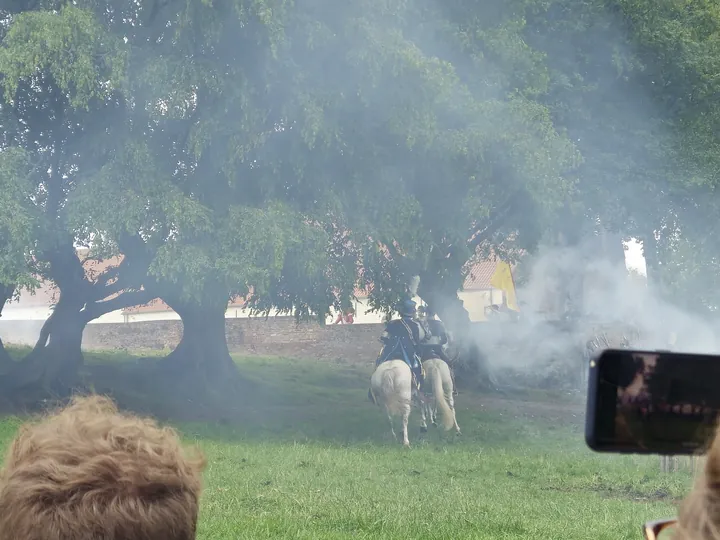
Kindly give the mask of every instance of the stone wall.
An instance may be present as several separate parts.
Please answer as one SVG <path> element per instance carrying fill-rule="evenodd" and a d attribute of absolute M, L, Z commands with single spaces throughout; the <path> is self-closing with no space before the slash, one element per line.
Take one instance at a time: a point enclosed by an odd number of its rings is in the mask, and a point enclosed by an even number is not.
<path fill-rule="evenodd" d="M 342 359 L 364 362 L 373 362 L 380 350 L 379 338 L 382 332 L 382 324 L 324 325 L 309 322 L 297 323 L 290 317 L 271 317 L 267 318 L 226 318 L 226 334 L 229 348 L 233 352 L 241 354 L 283 356 L 299 358 Z M 83 348 L 88 349 L 118 349 L 132 351 L 173 349 L 182 337 L 182 324 L 180 320 L 159 320 L 127 323 L 95 323 L 87 325 L 83 335 Z M 538 356 L 541 343 L 552 335 L 552 342 L 558 342 L 558 330 L 544 332 L 538 325 L 525 328 L 517 323 L 473 323 L 473 334 L 488 355 L 502 364 L 528 363 L 527 356 Z M 17 321 L 0 319 L 0 337 L 5 343 L 33 345 L 38 336 L 44 321 Z"/>
<path fill-rule="evenodd" d="M 380 348 L 379 337 L 382 331 L 382 324 L 329 325 L 324 327 L 314 323 L 296 323 L 292 317 L 272 317 L 268 319 L 260 318 L 226 318 L 226 333 L 229 347 L 232 352 L 249 354 L 330 359 L 335 360 L 349 357 L 354 360 L 372 362 L 376 357 Z M 182 336 L 182 323 L 178 319 L 126 323 L 104 323 L 88 324 L 83 335 L 83 345 L 85 349 L 123 349 L 131 351 L 154 349 L 170 349 L 176 346 Z M 0 339 L 9 344 L 32 344 L 39 334 L 43 321 L 0 321 Z"/>

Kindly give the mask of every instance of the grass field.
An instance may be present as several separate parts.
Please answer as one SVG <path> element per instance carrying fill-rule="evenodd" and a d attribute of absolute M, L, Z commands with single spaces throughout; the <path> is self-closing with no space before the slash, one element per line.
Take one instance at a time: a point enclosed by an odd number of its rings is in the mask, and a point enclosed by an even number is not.
<path fill-rule="evenodd" d="M 251 401 L 233 422 L 178 424 L 187 442 L 200 444 L 208 459 L 198 538 L 204 540 L 286 538 L 311 539 L 369 538 L 378 539 L 609 539 L 641 539 L 640 524 L 645 520 L 674 515 L 677 501 L 686 493 L 692 481 L 688 472 L 660 474 L 657 457 L 601 456 L 587 450 L 582 439 L 583 405 L 563 397 L 533 394 L 510 399 L 461 394 L 456 401 L 463 437 L 444 437 L 434 429 L 421 439 L 417 411 L 411 417 L 411 449 L 407 450 L 387 438 L 387 422 L 381 411 L 366 400 L 370 367 L 283 359 L 237 358 L 241 371 L 255 383 Z M 22 420 L 12 417 L 0 423 L 0 443 L 4 448 Z"/>

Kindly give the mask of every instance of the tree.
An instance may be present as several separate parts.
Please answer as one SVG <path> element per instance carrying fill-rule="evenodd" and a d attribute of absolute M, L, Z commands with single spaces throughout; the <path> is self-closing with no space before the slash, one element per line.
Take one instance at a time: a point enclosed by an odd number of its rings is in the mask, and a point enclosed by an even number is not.
<path fill-rule="evenodd" d="M 237 14 L 230 4 L 193 5 L 167 11 L 145 29 L 155 38 L 132 41 L 133 53 L 128 57 L 127 120 L 107 137 L 116 144 L 101 167 L 73 193 L 97 237 L 116 239 L 122 231 L 136 231 L 137 249 L 152 256 L 151 279 L 144 284 L 180 313 L 185 323 L 184 339 L 171 361 L 184 357 L 197 366 L 230 366 L 226 345 L 210 353 L 200 344 L 221 342 L 224 309 L 230 295 L 249 295 L 258 311 L 273 308 L 321 316 L 351 291 L 360 256 L 369 255 L 377 244 L 402 246 L 409 259 L 427 260 L 433 246 L 467 243 L 458 251 L 454 281 L 460 281 L 462 268 L 474 246 L 489 240 L 490 214 L 519 190 L 523 199 L 541 201 L 535 208 L 559 206 L 569 183 L 558 173 L 572 157 L 572 147 L 551 129 L 546 112 L 521 95 L 502 94 L 493 100 L 476 93 L 486 80 L 463 81 L 450 62 L 419 45 L 445 21 L 418 34 L 416 22 L 431 23 L 439 12 L 420 2 L 380 12 L 365 5 L 345 6 L 259 6 Z M 119 249 L 127 254 L 136 247 L 118 240 Z M 371 277 L 373 260 L 364 260 L 365 277 Z M 504 132 L 494 134 L 493 126 L 508 124 Z M 350 235 L 340 250 L 337 236 Z M 373 278 L 376 295 L 383 283 Z M 541 186 L 553 186 L 556 192 L 541 191 Z M 98 205 L 97 189 L 106 194 Z M 518 220 L 505 230 L 516 230 Z"/>
<path fill-rule="evenodd" d="M 464 344 L 466 363 L 480 368 L 480 376 L 489 384 L 489 373 L 471 336 L 469 317 L 457 295 L 472 259 L 490 255 L 512 257 L 521 247 L 532 248 L 549 219 L 565 204 L 572 194 L 574 179 L 568 172 L 575 166 L 577 155 L 570 141 L 554 129 L 547 109 L 535 99 L 547 83 L 545 69 L 536 53 L 527 47 L 522 36 L 523 21 L 516 10 L 504 3 L 491 4 L 481 9 L 462 2 L 455 2 L 428 11 L 424 20 L 428 33 L 439 31 L 428 20 L 441 21 L 444 59 L 452 66 L 457 88 L 450 102 L 442 103 L 433 135 L 434 145 L 396 158 L 406 165 L 404 171 L 406 194 L 415 212 L 402 228 L 413 233 L 407 241 L 398 237 L 395 229 L 377 238 L 384 249 L 367 248 L 364 278 L 373 284 L 372 297 L 375 308 L 389 310 L 393 308 L 410 276 L 420 275 L 420 296 L 438 311 L 443 319 Z M 416 43 L 430 43 L 429 52 L 436 44 L 427 36 L 419 35 Z"/>
<path fill-rule="evenodd" d="M 37 217 L 31 201 L 32 185 L 30 178 L 31 165 L 24 154 L 14 149 L 6 149 L 0 161 L 0 221 L 0 302 L 0 316 L 6 303 L 14 297 L 16 293 L 23 289 L 31 289 L 37 284 L 30 271 L 31 267 L 30 252 L 35 239 L 33 234 Z M 11 360 L 0 339 L 0 369 L 5 370 L 9 369 Z"/>
<path fill-rule="evenodd" d="M 421 296 L 436 308 L 472 354 L 469 319 L 457 296 L 470 260 L 488 253 L 509 257 L 520 248 L 533 249 L 543 231 L 564 232 L 571 243 L 599 226 L 648 238 L 673 215 L 684 221 L 693 210 L 691 194 L 710 186 L 693 187 L 677 143 L 698 152 L 702 147 L 689 128 L 711 109 L 709 89 L 700 108 L 646 110 L 630 97 L 640 88 L 659 103 L 671 102 L 668 92 L 653 89 L 654 76 L 708 79 L 714 64 L 696 58 L 678 65 L 653 59 L 653 53 L 670 51 L 675 36 L 689 49 L 700 43 L 711 53 L 712 9 L 704 9 L 703 38 L 662 31 L 675 7 L 666 1 L 663 18 L 646 17 L 643 2 L 499 2 L 478 6 L 458 0 L 440 5 L 424 0 L 398 4 L 317 2 L 297 4 L 277 0 L 173 3 L 84 0 L 78 3 L 38 4 L 11 14 L 0 52 L 6 134 L 2 155 L 11 147 L 31 164 L 32 208 L 38 214 L 32 253 L 39 273 L 60 286 L 59 305 L 43 331 L 24 378 L 53 380 L 66 388 L 81 361 L 80 340 L 85 323 L 107 310 L 160 297 L 180 314 L 185 328 L 180 346 L 160 365 L 192 382 L 206 381 L 205 387 L 235 378 L 224 335 L 224 314 L 229 297 L 245 296 L 257 313 L 281 312 L 321 319 L 351 295 L 356 281 L 372 286 L 373 306 L 390 311 L 411 275 L 421 275 Z M 93 257 L 123 254 L 123 263 L 100 277 L 87 279 L 74 243 L 92 244 Z M 627 199 L 652 203 L 654 211 L 637 214 Z M 63 361 L 48 365 L 48 347 Z M 579 56 L 565 53 L 570 42 L 578 44 Z"/>
<path fill-rule="evenodd" d="M 691 235 L 691 229 L 708 231 L 716 211 L 710 207 L 716 179 L 717 140 L 711 135 L 718 108 L 713 98 L 717 57 L 718 9 L 714 4 L 700 1 L 647 3 L 643 0 L 588 0 L 580 2 L 555 1 L 530 5 L 525 35 L 532 46 L 546 55 L 550 78 L 549 91 L 540 98 L 550 108 L 555 125 L 575 141 L 583 157 L 578 176 L 576 205 L 561 215 L 554 228 L 565 232 L 572 245 L 599 227 L 640 239 L 644 244 L 650 284 L 666 280 L 661 262 L 676 250 L 678 234 Z M 567 235 L 577 230 L 585 233 Z"/>
<path fill-rule="evenodd" d="M 147 294 L 104 300 L 128 288 L 113 271 L 89 280 L 75 249 L 76 233 L 67 203 L 68 194 L 75 188 L 78 174 L 93 158 L 91 139 L 101 128 L 101 118 L 113 110 L 112 98 L 119 80 L 123 62 L 122 40 L 110 38 L 101 25 L 84 11 L 72 5 L 53 11 L 30 11 L 10 14 L 11 25 L 3 27 L 0 70 L 3 75 L 1 110 L 4 134 L 0 163 L 7 172 L 19 160 L 28 166 L 3 178 L 9 187 L 7 193 L 16 204 L 32 205 L 29 211 L 32 221 L 27 230 L 33 240 L 21 242 L 27 249 L 16 251 L 26 257 L 31 254 L 32 266 L 24 271 L 56 282 L 60 292 L 59 299 L 31 354 L 4 374 L 0 384 L 6 396 L 33 386 L 64 392 L 75 383 L 78 368 L 83 361 L 80 349 L 83 328 L 89 321 L 105 312 L 136 303 Z M 10 283 L 20 283 L 16 276 Z"/>

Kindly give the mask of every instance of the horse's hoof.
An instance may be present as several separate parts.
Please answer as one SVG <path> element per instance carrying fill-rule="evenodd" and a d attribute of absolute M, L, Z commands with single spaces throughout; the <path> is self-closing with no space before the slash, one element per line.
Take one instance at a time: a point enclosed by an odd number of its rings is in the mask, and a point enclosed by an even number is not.
<path fill-rule="evenodd" d="M 427 426 L 421 426 L 420 430 L 422 434 L 423 433 L 426 433 L 428 430 Z"/>
<path fill-rule="evenodd" d="M 456 436 L 458 437 L 462 435 L 462 434 L 459 430 L 457 431 L 456 432 Z"/>

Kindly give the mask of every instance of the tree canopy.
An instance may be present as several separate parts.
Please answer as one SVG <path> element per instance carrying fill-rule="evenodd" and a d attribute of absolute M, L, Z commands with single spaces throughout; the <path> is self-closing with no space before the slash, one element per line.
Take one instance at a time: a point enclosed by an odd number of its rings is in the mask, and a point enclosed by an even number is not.
<path fill-rule="evenodd" d="M 470 321 L 457 296 L 470 260 L 492 253 L 509 258 L 520 249 L 532 251 L 551 231 L 577 238 L 600 227 L 643 239 L 649 259 L 677 260 L 682 247 L 694 254 L 691 271 L 668 262 L 662 272 L 671 289 L 688 288 L 689 272 L 715 276 L 716 236 L 708 224 L 719 212 L 715 202 L 718 38 L 719 9 L 709 1 L 581 0 L 521 0 L 484 2 L 411 0 L 403 3 L 264 0 L 166 1 L 85 0 L 72 2 L 56 1 L 0 5 L 7 23 L 0 28 L 1 110 L 0 189 L 0 283 L 31 286 L 33 274 L 55 281 L 60 289 L 59 314 L 45 328 L 35 352 L 54 343 L 79 349 L 83 325 L 108 311 L 160 297 L 180 314 L 186 324 L 180 351 L 194 366 L 230 363 L 221 329 L 228 299 L 243 296 L 258 313 L 282 312 L 324 320 L 329 308 L 343 306 L 358 285 L 370 288 L 373 308 L 391 311 L 411 275 L 421 275 L 421 294 L 462 334 Z M 91 257 L 123 256 L 122 264 L 89 279 L 73 247 L 91 245 Z M 212 354 L 200 346 L 209 339 L 222 342 Z M 59 369 L 37 371 L 47 380 Z"/>

